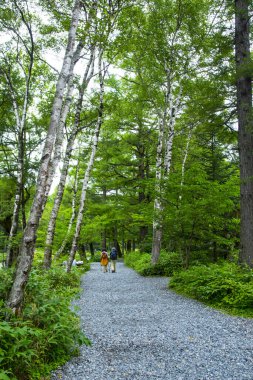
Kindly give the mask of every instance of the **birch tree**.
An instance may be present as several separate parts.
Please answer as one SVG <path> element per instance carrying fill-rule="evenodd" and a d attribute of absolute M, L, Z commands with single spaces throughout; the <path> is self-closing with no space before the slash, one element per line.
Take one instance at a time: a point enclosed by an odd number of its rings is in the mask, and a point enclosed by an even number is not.
<path fill-rule="evenodd" d="M 72 210 L 71 217 L 69 221 L 68 228 L 63 241 L 60 247 L 56 253 L 54 257 L 56 259 L 60 257 L 60 256 L 64 251 L 67 243 L 70 236 L 70 234 L 74 221 L 76 217 L 77 212 L 76 208 L 77 194 L 78 186 L 79 172 L 79 168 L 80 154 L 78 157 L 78 161 L 76 167 L 75 173 L 74 182 L 72 190 L 73 192 L 71 206 L 72 206 L 71 209 Z"/>
<path fill-rule="evenodd" d="M 2 52 L 2 58 L 3 64 L 1 68 L 1 72 L 5 79 L 11 99 L 16 123 L 15 127 L 17 135 L 17 175 L 16 179 L 17 183 L 16 190 L 15 199 L 13 208 L 12 221 L 6 255 L 6 266 L 10 267 L 14 259 L 13 242 L 18 230 L 20 209 L 23 203 L 22 200 L 24 196 L 24 167 L 25 155 L 26 125 L 29 102 L 32 74 L 34 62 L 34 50 L 35 50 L 33 33 L 31 23 L 31 18 L 26 1 L 22 4 L 14 0 L 13 5 L 8 8 L 9 12 L 13 12 L 13 16 L 7 21 L 3 19 L 3 25 L 6 31 L 10 32 L 13 38 L 12 43 L 16 42 L 16 55 L 15 60 L 11 59 L 10 54 Z M 14 83 L 14 78 L 16 74 L 14 68 L 17 61 L 21 74 L 24 78 L 23 96 L 22 103 L 19 99 L 18 89 L 16 87 L 16 83 Z M 22 207 L 23 223 L 23 228 L 25 228 L 25 211 Z M 14 20 L 14 13 L 19 19 Z"/>
<path fill-rule="evenodd" d="M 72 264 L 75 257 L 83 219 L 84 209 L 86 197 L 90 176 L 94 162 L 95 156 L 97 149 L 99 138 L 99 136 L 103 121 L 103 109 L 104 105 L 103 101 L 104 97 L 104 77 L 106 72 L 103 66 L 102 60 L 103 50 L 100 48 L 98 60 L 99 80 L 100 91 L 99 98 L 99 104 L 97 124 L 95 129 L 93 138 L 92 143 L 92 147 L 90 157 L 85 171 L 85 175 L 83 181 L 80 202 L 75 231 L 70 252 L 69 259 L 67 265 L 67 272 L 71 271 Z"/>
<path fill-rule="evenodd" d="M 68 41 L 63 62 L 62 69 L 57 82 L 50 123 L 43 150 L 38 177 L 36 191 L 30 213 L 28 222 L 22 238 L 20 258 L 17 268 L 14 280 L 8 301 L 8 305 L 15 313 L 19 313 L 21 310 L 24 293 L 24 289 L 28 279 L 34 255 L 34 249 L 36 238 L 36 233 L 41 216 L 43 206 L 45 199 L 45 193 L 51 156 L 53 151 L 61 110 L 65 88 L 67 83 L 72 60 L 73 56 L 77 29 L 81 10 L 81 0 L 76 0 L 74 4 L 69 32 L 68 35 Z"/>
<path fill-rule="evenodd" d="M 46 245 L 44 255 L 44 268 L 49 269 L 51 265 L 52 255 L 52 246 L 54 238 L 57 216 L 59 211 L 63 196 L 66 181 L 68 172 L 69 164 L 72 154 L 76 137 L 78 133 L 84 126 L 80 127 L 80 119 L 83 102 L 84 94 L 93 75 L 94 71 L 94 61 L 95 51 L 93 46 L 91 49 L 90 56 L 83 78 L 82 83 L 80 87 L 73 127 L 68 138 L 67 145 L 59 182 L 57 189 L 57 193 L 54 201 L 54 205 L 52 210 L 48 226 L 46 241 Z"/>

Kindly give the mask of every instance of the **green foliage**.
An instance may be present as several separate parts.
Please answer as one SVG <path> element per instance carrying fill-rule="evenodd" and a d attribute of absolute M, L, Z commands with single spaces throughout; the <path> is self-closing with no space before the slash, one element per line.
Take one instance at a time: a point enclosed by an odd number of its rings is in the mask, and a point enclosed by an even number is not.
<path fill-rule="evenodd" d="M 74 268 L 70 274 L 65 272 L 64 268 L 54 268 L 47 272 L 37 269 L 33 269 L 26 288 L 23 312 L 21 317 L 15 317 L 8 309 L 4 308 L 4 302 L 7 290 L 11 281 L 11 271 L 1 270 L 1 277 L 5 279 L 6 286 L 1 285 L 0 292 L 2 299 L 2 312 L 0 315 L 0 339 L 1 343 L 0 358 L 1 367 L 4 371 L 1 375 L 4 380 L 8 376 L 12 379 L 25 380 L 36 379 L 40 379 L 42 375 L 47 375 L 54 368 L 68 360 L 72 356 L 78 354 L 78 348 L 80 344 L 90 344 L 89 340 L 86 338 L 80 330 L 79 319 L 76 315 L 70 308 L 70 303 L 73 295 L 78 293 L 80 281 L 80 273 L 79 268 Z"/>
<path fill-rule="evenodd" d="M 101 256 L 101 251 L 96 251 L 94 254 L 93 258 L 92 256 L 92 261 L 95 262 L 100 262 Z"/>
<path fill-rule="evenodd" d="M 129 254 L 125 255 L 125 264 L 134 269 L 140 274 L 144 276 L 150 276 L 154 275 L 163 276 L 171 276 L 175 272 L 182 268 L 182 260 L 178 254 L 173 252 L 168 252 L 162 251 L 158 261 L 155 265 L 151 265 L 151 255 L 146 253 L 141 253 L 133 252 Z"/>
<path fill-rule="evenodd" d="M 0 300 L 4 300 L 8 298 L 7 297 L 11 288 L 12 284 L 13 267 L 9 269 L 1 269 L 0 271 L 1 275 L 0 290 Z"/>
<path fill-rule="evenodd" d="M 224 263 L 220 264 L 212 264 L 208 266 L 201 265 L 193 267 L 186 271 L 182 271 L 174 275 L 170 280 L 169 287 L 180 293 L 191 297 L 206 303 L 239 315 L 248 316 L 253 317 L 253 271 L 247 268 L 242 268 L 233 263 Z"/>

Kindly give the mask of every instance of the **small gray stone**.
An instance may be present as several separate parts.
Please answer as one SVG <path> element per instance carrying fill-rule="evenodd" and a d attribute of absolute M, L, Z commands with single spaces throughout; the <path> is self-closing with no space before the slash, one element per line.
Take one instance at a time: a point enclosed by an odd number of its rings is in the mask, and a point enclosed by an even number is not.
<path fill-rule="evenodd" d="M 74 305 L 78 305 L 83 331 L 92 342 L 92 346 L 82 346 L 79 358 L 74 358 L 60 369 L 52 373 L 51 380 L 182 380 L 253 380 L 253 320 L 228 316 L 218 311 L 205 306 L 198 302 L 178 295 L 167 289 L 168 279 L 157 277 L 146 278 L 142 277 L 122 264 L 118 262 L 117 276 L 109 273 L 104 274 L 100 270 L 98 263 L 93 263 L 90 271 L 83 276 L 83 291 L 81 297 L 74 301 Z"/>

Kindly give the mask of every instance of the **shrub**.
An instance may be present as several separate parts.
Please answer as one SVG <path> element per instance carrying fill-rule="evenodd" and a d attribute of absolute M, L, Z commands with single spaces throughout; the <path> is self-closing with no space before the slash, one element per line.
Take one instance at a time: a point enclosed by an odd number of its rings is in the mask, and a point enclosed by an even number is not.
<path fill-rule="evenodd" d="M 138 253 L 134 252 L 126 255 L 125 258 L 125 264 L 133 268 L 139 273 L 144 276 L 158 275 L 159 276 L 170 276 L 176 271 L 180 270 L 182 267 L 182 261 L 178 253 L 168 252 L 162 251 L 158 261 L 155 265 L 151 265 L 151 255 L 146 253 Z"/>
<path fill-rule="evenodd" d="M 80 273 L 79 268 L 73 268 L 72 273 L 66 273 L 64 268 L 54 268 L 46 272 L 38 269 L 33 269 L 29 278 L 25 293 L 25 298 L 22 316 L 17 318 L 9 311 L 3 307 L 4 312 L 0 315 L 0 339 L 1 343 L 0 360 L 2 372 L 0 372 L 0 379 L 16 379 L 21 380 L 40 379 L 42 375 L 47 375 L 55 367 L 62 364 L 72 356 L 77 354 L 79 346 L 81 343 L 90 344 L 89 340 L 82 334 L 79 323 L 79 319 L 70 308 L 71 298 L 79 291 Z M 4 275 L 11 277 L 11 273 L 7 274 L 7 270 Z M 0 306 L 4 305 L 3 298 L 0 302 Z"/>
<path fill-rule="evenodd" d="M 91 256 L 91 261 L 94 262 L 100 262 L 101 255 L 101 251 L 96 251 L 92 257 Z"/>
<path fill-rule="evenodd" d="M 12 268 L 8 269 L 7 268 L 4 268 L 0 269 L 0 279 L 1 277 L 0 285 L 0 299 L 6 300 L 11 289 L 12 283 L 12 279 L 14 270 Z"/>
<path fill-rule="evenodd" d="M 249 269 L 240 267 L 233 263 L 223 263 L 221 264 L 211 264 L 207 266 L 202 265 L 190 268 L 189 270 L 175 274 L 170 281 L 169 287 L 180 293 L 184 294 L 206 303 L 212 305 L 228 310 L 237 314 L 252 315 L 253 317 L 253 271 Z"/>

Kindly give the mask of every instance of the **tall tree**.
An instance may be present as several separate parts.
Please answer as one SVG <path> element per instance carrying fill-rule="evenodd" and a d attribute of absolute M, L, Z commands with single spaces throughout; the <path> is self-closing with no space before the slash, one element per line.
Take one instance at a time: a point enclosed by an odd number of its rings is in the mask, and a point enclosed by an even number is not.
<path fill-rule="evenodd" d="M 251 58 L 250 57 L 250 33 L 249 0 L 235 0 L 235 53 L 237 77 L 237 109 L 238 115 L 239 137 L 240 176 L 241 184 L 240 196 L 241 204 L 241 219 L 240 242 L 240 255 L 239 259 L 241 263 L 246 263 L 253 268 L 253 120 L 252 97 L 252 70 L 250 67 Z"/>
<path fill-rule="evenodd" d="M 63 166 L 61 172 L 60 180 L 57 189 L 57 193 L 54 201 L 54 205 L 51 214 L 48 226 L 46 241 L 46 245 L 44 255 L 44 268 L 49 269 L 51 265 L 52 255 L 52 247 L 53 243 L 56 224 L 57 217 L 62 200 L 70 161 L 74 145 L 77 135 L 81 128 L 80 124 L 81 112 L 83 103 L 84 93 L 93 75 L 94 63 L 94 47 L 92 47 L 90 52 L 90 56 L 83 78 L 82 83 L 79 89 L 79 94 L 76 109 L 73 127 L 68 138 L 66 150 L 65 155 L 63 162 Z"/>
<path fill-rule="evenodd" d="M 87 191 L 88 186 L 91 172 L 93 167 L 99 139 L 99 136 L 103 121 L 103 116 L 104 94 L 104 77 L 106 73 L 105 68 L 103 68 L 102 55 L 103 57 L 103 51 L 100 46 L 98 60 L 99 80 L 100 90 L 99 95 L 99 99 L 98 116 L 97 123 L 92 141 L 92 147 L 89 160 L 85 171 L 85 175 L 83 181 L 82 189 L 81 193 L 80 204 L 78 212 L 76 226 L 71 248 L 69 258 L 67 265 L 67 272 L 71 271 L 72 264 L 75 257 L 76 252 L 82 224 L 83 220 L 84 209 Z"/>
<path fill-rule="evenodd" d="M 75 0 L 70 27 L 68 35 L 68 41 L 63 62 L 62 69 L 57 82 L 50 123 L 42 155 L 38 177 L 36 192 L 27 225 L 22 238 L 20 260 L 19 260 L 14 280 L 8 301 L 8 305 L 15 313 L 19 313 L 21 309 L 23 300 L 25 286 L 28 280 L 34 255 L 34 250 L 36 238 L 36 233 L 42 213 L 45 200 L 45 195 L 47 183 L 47 179 L 49 174 L 49 167 L 54 146 L 61 110 L 64 95 L 64 91 L 68 82 L 69 72 L 71 68 L 71 62 L 73 58 L 76 35 L 81 9 L 81 0 Z"/>
<path fill-rule="evenodd" d="M 25 165 L 25 145 L 27 130 L 27 115 L 30 98 L 32 72 L 34 63 L 34 54 L 35 50 L 33 33 L 31 23 L 31 14 L 28 9 L 27 1 L 22 4 L 15 0 L 13 4 L 8 7 L 7 11 L 12 16 L 7 19 L 2 19 L 4 28 L 11 31 L 13 39 L 16 43 L 16 49 L 15 56 L 11 57 L 9 53 L 2 52 L 2 63 L 1 71 L 5 79 L 6 83 L 11 99 L 16 123 L 15 127 L 17 135 L 17 184 L 11 226 L 7 248 L 6 259 L 6 263 L 7 267 L 11 266 L 14 259 L 13 240 L 16 235 L 18 230 L 20 209 L 23 204 L 24 207 L 24 187 Z M 17 70 L 16 63 L 18 63 L 20 79 L 23 86 L 18 85 L 14 79 L 17 74 Z M 25 228 L 25 215 L 23 206 L 22 210 L 23 216 L 23 228 Z M 20 87 L 23 91 L 23 96 L 20 98 Z"/>

